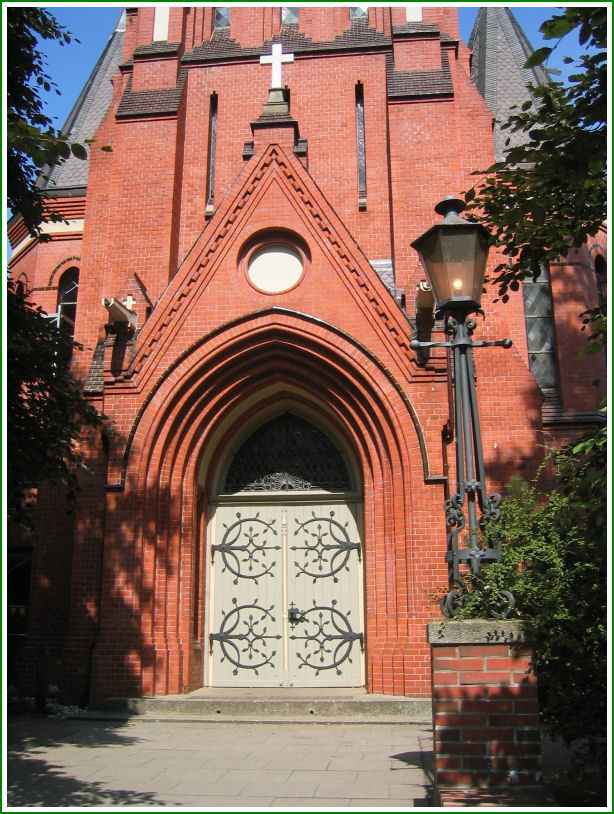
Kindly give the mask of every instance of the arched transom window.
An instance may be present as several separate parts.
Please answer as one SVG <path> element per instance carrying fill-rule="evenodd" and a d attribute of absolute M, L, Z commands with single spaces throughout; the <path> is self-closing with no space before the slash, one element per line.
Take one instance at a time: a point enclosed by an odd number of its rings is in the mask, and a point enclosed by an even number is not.
<path fill-rule="evenodd" d="M 331 492 L 346 492 L 352 490 L 351 478 L 343 456 L 324 432 L 306 420 L 286 411 L 266 423 L 253 432 L 236 452 L 228 468 L 222 489 L 223 493 L 250 492 L 275 492 L 295 490 L 321 490 Z"/>

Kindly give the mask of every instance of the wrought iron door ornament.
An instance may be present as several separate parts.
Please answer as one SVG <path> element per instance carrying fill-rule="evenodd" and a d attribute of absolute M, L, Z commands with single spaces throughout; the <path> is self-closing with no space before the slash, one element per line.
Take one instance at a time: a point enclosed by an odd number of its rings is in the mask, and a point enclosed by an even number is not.
<path fill-rule="evenodd" d="M 237 520 L 229 526 L 224 525 L 226 529 L 221 544 L 212 545 L 212 562 L 216 552 L 221 553 L 224 564 L 223 571 L 227 570 L 235 575 L 234 584 L 238 584 L 239 579 L 253 579 L 257 585 L 259 579 L 266 575 L 272 576 L 272 570 L 276 564 L 275 560 L 267 565 L 265 561 L 267 556 L 267 551 L 281 550 L 281 545 L 267 545 L 269 533 L 276 536 L 277 532 L 273 527 L 274 521 L 269 523 L 259 518 L 259 513 L 252 517 L 242 518 L 241 513 L 237 512 Z"/>
<path fill-rule="evenodd" d="M 277 621 L 271 612 L 273 605 L 267 609 L 257 604 L 257 599 L 250 605 L 237 605 L 237 599 L 233 598 L 232 602 L 236 607 L 227 613 L 222 612 L 223 619 L 219 632 L 210 634 L 210 654 L 213 650 L 213 641 L 219 641 L 223 654 L 222 660 L 226 659 L 234 665 L 233 674 L 237 676 L 239 669 L 253 670 L 258 676 L 258 669 L 266 665 L 274 666 L 273 661 L 277 651 L 267 652 L 270 640 L 278 640 L 282 638 L 281 634 L 267 634 L 267 622 Z"/>
<path fill-rule="evenodd" d="M 306 611 L 295 610 L 293 616 L 300 615 L 300 619 L 296 619 L 295 624 L 305 623 L 302 633 L 292 633 L 289 639 L 304 642 L 305 653 L 296 652 L 299 663 L 298 668 L 307 667 L 315 670 L 316 677 L 323 670 L 334 669 L 337 675 L 342 675 L 340 666 L 345 660 L 352 661 L 350 657 L 354 643 L 359 640 L 362 652 L 363 646 L 363 634 L 353 632 L 349 619 L 350 611 L 345 615 L 336 608 L 337 600 L 332 600 L 331 606 L 317 605 L 314 599 L 314 606 Z"/>
<path fill-rule="evenodd" d="M 304 551 L 304 558 L 309 561 L 301 565 L 296 559 L 294 563 L 298 570 L 297 576 L 304 574 L 313 578 L 314 583 L 319 579 L 332 577 L 334 582 L 338 582 L 337 574 L 343 569 L 349 571 L 348 562 L 352 551 L 357 551 L 360 560 L 361 546 L 360 542 L 353 542 L 350 538 L 347 531 L 347 522 L 344 526 L 334 519 L 335 512 L 331 511 L 329 517 L 319 517 L 312 511 L 312 517 L 305 521 L 296 520 L 297 526 L 294 532 L 294 536 L 304 533 L 304 546 L 291 546 L 291 551 Z"/>

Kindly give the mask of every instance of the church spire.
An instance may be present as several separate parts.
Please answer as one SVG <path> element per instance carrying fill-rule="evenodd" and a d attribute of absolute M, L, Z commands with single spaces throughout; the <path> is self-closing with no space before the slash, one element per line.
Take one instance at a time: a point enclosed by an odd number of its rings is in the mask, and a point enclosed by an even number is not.
<path fill-rule="evenodd" d="M 524 102 L 532 98 L 528 86 L 546 84 L 550 81 L 547 71 L 540 66 L 527 69 L 524 64 L 534 50 L 515 17 L 509 8 L 488 6 L 480 8 L 467 46 L 473 51 L 470 77 L 496 118 L 494 133 L 495 157 L 499 161 L 504 159 L 506 139 L 517 140 L 522 138 L 522 134 L 512 134 L 508 131 L 501 132 L 500 127 L 509 117 L 512 106 L 521 107 Z"/>

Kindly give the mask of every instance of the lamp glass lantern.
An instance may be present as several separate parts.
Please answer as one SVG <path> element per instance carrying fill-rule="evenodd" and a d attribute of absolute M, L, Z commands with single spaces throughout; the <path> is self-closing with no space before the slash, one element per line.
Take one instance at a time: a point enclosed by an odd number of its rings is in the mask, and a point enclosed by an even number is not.
<path fill-rule="evenodd" d="M 433 294 L 437 311 L 468 314 L 480 310 L 482 291 L 489 248 L 489 233 L 481 224 L 469 222 L 458 215 L 465 207 L 464 202 L 449 195 L 434 208 L 437 213 L 444 215 L 444 221 L 433 226 L 411 244 L 418 253 L 425 269 Z"/>

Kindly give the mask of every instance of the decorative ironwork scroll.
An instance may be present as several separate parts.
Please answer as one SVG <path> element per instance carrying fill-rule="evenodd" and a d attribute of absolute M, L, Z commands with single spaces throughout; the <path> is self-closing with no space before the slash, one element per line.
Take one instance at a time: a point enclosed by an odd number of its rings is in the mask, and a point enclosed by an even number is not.
<path fill-rule="evenodd" d="M 291 551 L 304 551 L 304 560 L 302 564 L 295 559 L 294 564 L 298 570 L 296 576 L 303 574 L 312 578 L 314 583 L 319 579 L 332 577 L 334 582 L 338 582 L 338 573 L 343 569 L 349 571 L 348 562 L 353 551 L 357 551 L 360 559 L 361 544 L 351 540 L 347 530 L 348 522 L 343 525 L 334 519 L 335 512 L 331 511 L 329 517 L 318 517 L 314 511 L 311 518 L 302 522 L 296 519 L 297 527 L 294 532 L 294 536 L 303 534 L 304 546 L 291 546 Z"/>
<path fill-rule="evenodd" d="M 266 665 L 275 666 L 273 660 L 277 653 L 276 649 L 269 652 L 270 641 L 282 639 L 281 634 L 269 634 L 266 629 L 269 622 L 275 623 L 276 619 L 271 613 L 273 606 L 267 609 L 257 604 L 257 599 L 250 605 L 238 605 L 236 597 L 231 602 L 236 606 L 226 614 L 222 610 L 223 619 L 219 632 L 210 634 L 210 652 L 213 652 L 213 642 L 219 641 L 222 651 L 222 662 L 225 658 L 234 666 L 233 675 L 237 675 L 240 669 L 252 670 L 258 676 L 258 670 Z"/>
<path fill-rule="evenodd" d="M 307 421 L 290 413 L 284 413 L 257 429 L 245 442 L 236 453 L 226 475 L 223 492 L 234 493 L 241 491 L 258 492 L 269 492 L 302 490 L 351 491 L 351 483 L 348 470 L 340 452 L 323 432 Z"/>
<path fill-rule="evenodd" d="M 307 610 L 298 612 L 299 619 L 294 624 L 304 625 L 301 633 L 292 633 L 289 639 L 304 642 L 304 653 L 297 651 L 298 669 L 306 667 L 314 670 L 316 677 L 323 670 L 334 669 L 337 675 L 343 674 L 340 667 L 346 660 L 352 662 L 350 657 L 354 643 L 358 641 L 363 650 L 363 634 L 354 632 L 348 618 L 350 611 L 345 615 L 335 607 L 337 600 L 332 600 L 331 606 L 317 605 L 314 599 L 314 606 Z"/>
<path fill-rule="evenodd" d="M 224 565 L 223 572 L 227 570 L 234 574 L 233 584 L 238 584 L 239 579 L 253 579 L 257 585 L 259 579 L 266 575 L 272 576 L 272 570 L 277 562 L 266 563 L 267 552 L 281 549 L 281 545 L 268 545 L 269 534 L 276 536 L 277 532 L 273 527 L 274 522 L 267 522 L 259 518 L 259 513 L 252 517 L 242 518 L 241 513 L 237 512 L 237 520 L 229 526 L 224 524 L 225 532 L 221 543 L 212 546 L 212 561 L 216 551 L 221 554 Z"/>

